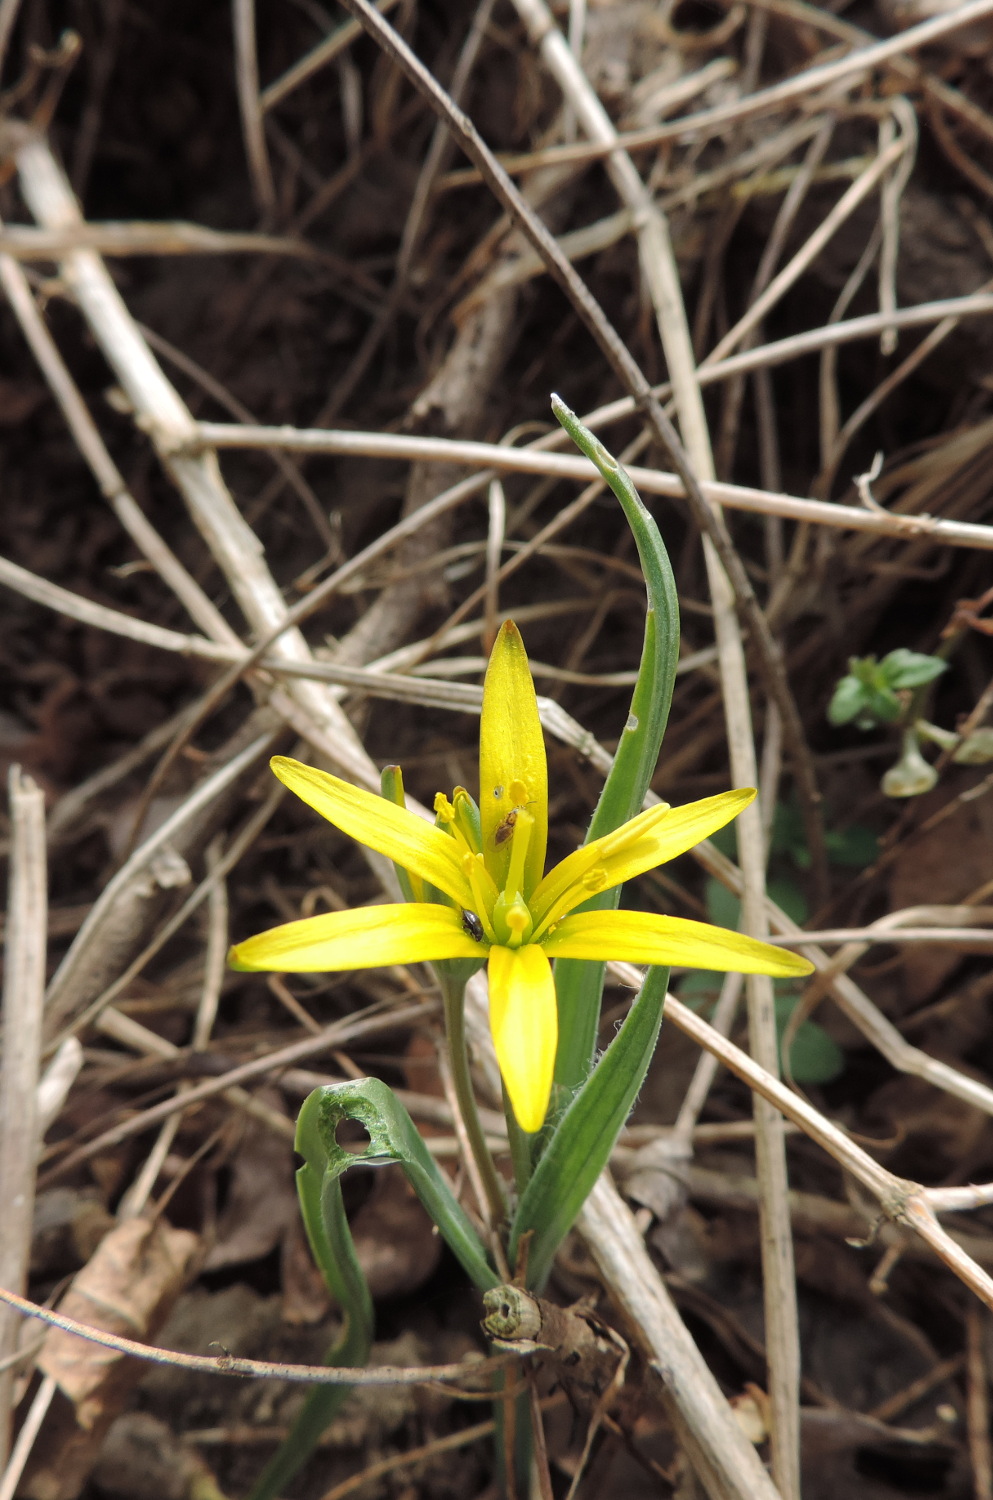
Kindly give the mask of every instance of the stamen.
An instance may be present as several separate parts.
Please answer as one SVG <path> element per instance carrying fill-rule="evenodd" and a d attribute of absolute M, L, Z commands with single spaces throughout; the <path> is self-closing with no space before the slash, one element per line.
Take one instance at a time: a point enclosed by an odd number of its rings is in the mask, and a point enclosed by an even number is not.
<path fill-rule="evenodd" d="M 449 825 L 455 822 L 455 810 L 447 796 L 442 792 L 437 792 L 433 804 L 436 817 L 442 822 Z"/>
<path fill-rule="evenodd" d="M 434 806 L 437 821 L 449 834 L 453 836 L 464 854 L 470 854 L 474 852 L 461 825 L 457 810 L 444 793 L 439 792 L 435 795 Z"/>
<path fill-rule="evenodd" d="M 498 894 L 496 886 L 485 867 L 482 856 L 478 854 L 466 854 L 462 861 L 462 867 L 473 894 L 476 912 L 488 940 L 492 943 L 497 941 L 492 922 L 492 913 Z"/>

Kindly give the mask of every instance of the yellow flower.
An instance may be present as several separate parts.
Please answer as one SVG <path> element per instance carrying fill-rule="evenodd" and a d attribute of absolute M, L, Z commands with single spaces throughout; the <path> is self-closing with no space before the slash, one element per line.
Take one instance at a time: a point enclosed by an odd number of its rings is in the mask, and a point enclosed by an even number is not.
<path fill-rule="evenodd" d="M 549 1101 L 559 1032 L 552 958 L 608 960 L 789 976 L 811 972 L 804 958 L 723 928 L 679 918 L 625 910 L 574 911 L 592 895 L 621 884 L 689 849 L 735 817 L 756 795 L 752 789 L 730 791 L 677 809 L 661 804 L 639 814 L 614 832 L 581 847 L 544 874 L 548 819 L 546 759 L 535 694 L 524 646 L 516 626 L 508 621 L 500 631 L 486 672 L 480 731 L 480 802 L 478 810 L 463 787 L 435 799 L 436 826 L 388 800 L 286 757 L 274 757 L 271 768 L 288 787 L 334 825 L 409 871 L 416 894 L 427 883 L 442 895 L 440 900 L 380 905 L 293 921 L 234 946 L 228 958 L 236 969 L 327 972 L 423 961 L 474 960 L 488 964 L 491 1030 L 503 1079 L 518 1122 L 529 1133 L 542 1127 Z"/>

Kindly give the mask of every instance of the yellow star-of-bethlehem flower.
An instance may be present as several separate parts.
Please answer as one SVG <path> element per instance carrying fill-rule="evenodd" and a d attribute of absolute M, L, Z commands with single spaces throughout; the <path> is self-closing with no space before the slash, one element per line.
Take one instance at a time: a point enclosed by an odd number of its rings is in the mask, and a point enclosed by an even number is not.
<path fill-rule="evenodd" d="M 524 645 L 515 624 L 505 623 L 492 652 L 485 679 L 480 731 L 479 810 L 463 787 L 436 797 L 434 827 L 402 806 L 284 756 L 272 759 L 272 770 L 289 788 L 335 826 L 408 870 L 416 894 L 430 884 L 443 898 L 323 914 L 283 925 L 234 946 L 228 958 L 236 969 L 328 972 L 424 961 L 469 960 L 487 961 L 491 1028 L 498 1063 L 517 1119 L 524 1131 L 536 1132 L 546 1118 L 559 1033 L 552 958 L 611 960 L 785 976 L 804 975 L 812 970 L 805 958 L 729 930 L 691 920 L 629 910 L 574 911 L 592 895 L 619 885 L 688 850 L 737 815 L 756 795 L 751 788 L 731 791 L 675 809 L 663 804 L 642 812 L 612 833 L 578 848 L 545 874 L 548 810 L 546 758 L 535 693 Z"/>

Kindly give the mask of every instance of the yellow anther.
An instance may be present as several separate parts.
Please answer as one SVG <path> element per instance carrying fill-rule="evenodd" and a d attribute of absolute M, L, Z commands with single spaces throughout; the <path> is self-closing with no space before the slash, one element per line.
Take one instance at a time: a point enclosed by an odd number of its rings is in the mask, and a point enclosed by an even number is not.
<path fill-rule="evenodd" d="M 510 801 L 518 808 L 525 806 L 528 802 L 528 789 L 524 782 L 518 779 L 510 781 L 509 790 Z"/>
<path fill-rule="evenodd" d="M 438 792 L 435 796 L 433 805 L 436 816 L 446 824 L 452 824 L 455 820 L 455 810 L 447 796 L 442 792 Z"/>
<path fill-rule="evenodd" d="M 607 881 L 607 871 L 602 867 L 594 867 L 584 873 L 581 878 L 584 888 L 592 894 L 598 893 L 605 888 Z"/>

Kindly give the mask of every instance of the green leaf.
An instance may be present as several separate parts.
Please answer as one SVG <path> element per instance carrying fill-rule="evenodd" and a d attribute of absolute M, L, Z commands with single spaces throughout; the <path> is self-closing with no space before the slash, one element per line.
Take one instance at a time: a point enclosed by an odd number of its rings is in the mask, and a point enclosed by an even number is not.
<path fill-rule="evenodd" d="M 801 926 L 805 924 L 809 916 L 809 908 L 807 900 L 803 892 L 793 879 L 773 876 L 767 883 L 767 892 L 771 899 L 796 923 Z"/>
<path fill-rule="evenodd" d="M 679 649 L 679 617 L 676 587 L 666 549 L 654 520 L 622 466 L 611 455 L 601 442 L 556 395 L 552 397 L 552 411 L 581 451 L 592 461 L 620 503 L 637 546 L 647 592 L 647 609 L 642 657 L 627 721 L 622 730 L 612 766 L 586 836 L 586 842 L 612 832 L 640 810 L 656 765 L 670 706 Z M 555 964 L 560 1033 L 555 1075 L 558 1096 L 567 1098 L 589 1075 L 593 1062 L 603 986 L 604 964 L 562 959 Z M 619 888 L 591 899 L 577 910 L 607 909 L 619 905 Z"/>
<path fill-rule="evenodd" d="M 381 771 L 381 792 L 385 799 L 402 808 L 406 808 L 404 788 L 401 768 L 397 765 L 388 765 Z M 393 866 L 406 902 L 424 901 L 424 881 L 394 862 Z"/>
<path fill-rule="evenodd" d="M 792 1037 L 788 1061 L 789 1071 L 796 1083 L 829 1083 L 843 1072 L 845 1065 L 845 1055 L 838 1043 L 815 1021 L 803 1020 Z M 796 994 L 777 994 L 775 998 L 775 1010 L 778 1035 L 781 1049 L 786 1027 L 798 1001 Z"/>
<path fill-rule="evenodd" d="M 948 663 L 939 657 L 917 653 L 901 647 L 887 654 L 880 664 L 880 671 L 886 684 L 894 689 L 904 689 L 916 687 L 929 683 L 948 669 Z"/>
<path fill-rule="evenodd" d="M 830 863 L 837 866 L 862 869 L 873 863 L 878 856 L 879 850 L 878 838 L 870 828 L 860 824 L 853 824 L 842 830 L 827 830 L 825 841 Z"/>
<path fill-rule="evenodd" d="M 341 1193 L 340 1170 L 331 1168 L 320 1125 L 316 1093 L 309 1095 L 298 1116 L 295 1146 L 305 1160 L 296 1175 L 301 1210 L 311 1249 L 329 1289 L 344 1313 L 343 1332 L 324 1358 L 327 1365 L 356 1368 L 366 1364 L 372 1342 L 374 1322 L 373 1304 L 348 1226 Z M 350 1393 L 351 1386 L 313 1387 L 288 1435 L 263 1470 L 248 1500 L 269 1500 L 281 1493 L 310 1457 L 321 1436 Z"/>
<path fill-rule="evenodd" d="M 715 925 L 735 930 L 739 928 L 740 914 L 740 899 L 714 877 L 708 877 L 705 886 L 705 900 L 708 920 Z"/>
<path fill-rule="evenodd" d="M 617 1035 L 555 1126 L 520 1201 L 511 1229 L 509 1261 L 514 1266 L 523 1235 L 532 1233 L 528 1256 L 527 1285 L 540 1290 L 549 1274 L 555 1254 L 606 1164 L 642 1085 L 655 1048 L 661 1023 L 669 972 L 667 968 L 649 968 L 644 983 Z"/>
<path fill-rule="evenodd" d="M 357 1259 L 341 1195 L 341 1178 L 350 1167 L 399 1164 L 431 1218 L 474 1283 L 484 1291 L 500 1283 L 489 1265 L 483 1247 L 403 1106 L 379 1079 L 361 1079 L 318 1088 L 307 1097 L 298 1116 L 296 1148 L 306 1159 L 297 1174 L 298 1194 L 312 1250 L 329 1288 L 345 1312 L 345 1332 L 326 1357 L 326 1364 L 357 1367 L 366 1364 L 372 1340 L 373 1308 L 365 1278 Z M 289 1434 L 263 1472 L 248 1500 L 274 1500 L 303 1465 L 351 1389 L 346 1386 L 317 1387 L 311 1392 Z M 364 1149 L 355 1153 L 337 1144 L 336 1130 L 344 1120 L 358 1121 L 370 1138 Z"/>
<path fill-rule="evenodd" d="M 680 978 L 677 994 L 681 1002 L 694 1011 L 703 1011 L 713 1006 L 719 999 L 725 975 L 716 971 L 694 970 L 688 972 Z"/>
<path fill-rule="evenodd" d="M 874 728 L 877 722 L 882 724 L 895 723 L 903 714 L 903 706 L 895 691 L 883 686 L 875 688 L 868 694 L 867 707 L 857 722 L 859 728 Z"/>
<path fill-rule="evenodd" d="M 827 711 L 827 717 L 832 724 L 838 726 L 851 722 L 866 708 L 868 695 L 865 685 L 852 675 L 846 675 L 837 683 Z"/>
<path fill-rule="evenodd" d="M 483 1290 L 499 1283 L 476 1232 L 405 1109 L 385 1083 L 372 1077 L 323 1086 L 308 1096 L 300 1116 L 309 1111 L 327 1156 L 326 1172 L 339 1176 L 355 1165 L 376 1166 L 394 1162 L 400 1166 L 428 1214 L 472 1281 Z M 345 1120 L 355 1121 L 364 1128 L 370 1140 L 363 1150 L 355 1153 L 337 1144 L 336 1129 Z"/>

